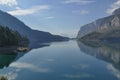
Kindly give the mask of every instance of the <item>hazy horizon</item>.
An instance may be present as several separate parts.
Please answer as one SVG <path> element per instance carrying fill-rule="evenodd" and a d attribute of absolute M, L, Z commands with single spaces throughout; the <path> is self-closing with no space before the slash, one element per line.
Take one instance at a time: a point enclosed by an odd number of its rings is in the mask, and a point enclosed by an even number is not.
<path fill-rule="evenodd" d="M 81 26 L 93 21 L 99 18 L 106 17 L 104 16 L 109 16 L 114 10 L 120 7 L 120 0 L 49 0 L 51 1 L 45 0 L 30 0 L 32 1 L 26 0 L 0 0 L 0 8 L 1 10 L 6 12 L 16 17 L 22 21 L 31 28 L 34 29 L 40 30 L 41 31 L 45 31 L 49 32 L 53 34 L 65 36 L 72 37 L 76 37 L 77 34 Z"/>

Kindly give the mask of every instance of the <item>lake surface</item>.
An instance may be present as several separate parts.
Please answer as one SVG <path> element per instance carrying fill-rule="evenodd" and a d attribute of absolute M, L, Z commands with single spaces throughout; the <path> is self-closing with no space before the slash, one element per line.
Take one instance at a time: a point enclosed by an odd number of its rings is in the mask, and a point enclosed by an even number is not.
<path fill-rule="evenodd" d="M 0 75 L 2 75 L 7 76 L 9 80 L 119 80 L 120 78 L 120 50 L 118 45 L 111 45 L 97 46 L 85 45 L 82 43 L 74 41 L 70 41 L 66 42 L 63 42 L 51 43 L 50 46 L 41 47 L 39 48 L 33 49 L 27 53 L 21 53 L 10 55 L 0 55 Z"/>

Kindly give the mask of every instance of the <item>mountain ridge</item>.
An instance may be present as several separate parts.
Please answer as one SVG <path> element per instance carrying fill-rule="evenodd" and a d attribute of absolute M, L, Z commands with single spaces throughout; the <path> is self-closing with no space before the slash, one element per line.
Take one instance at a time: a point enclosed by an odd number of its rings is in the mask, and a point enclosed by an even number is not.
<path fill-rule="evenodd" d="M 31 43 L 32 42 L 45 42 L 60 41 L 69 40 L 69 38 L 60 36 L 58 35 L 54 35 L 48 32 L 41 31 L 32 29 L 25 24 L 21 21 L 15 17 L 7 13 L 0 10 L 0 25 L 9 27 L 10 29 L 18 31 L 19 33 L 23 35 L 28 37 Z M 59 39 L 56 38 L 60 37 L 59 38 Z"/>
<path fill-rule="evenodd" d="M 83 37 L 88 34 L 92 33 L 93 32 L 105 33 L 106 32 L 120 29 L 120 14 L 118 13 L 116 13 L 116 14 L 108 16 L 109 17 L 106 17 L 98 19 L 97 20 L 85 25 L 81 27 L 78 33 L 77 38 L 79 39 Z"/>

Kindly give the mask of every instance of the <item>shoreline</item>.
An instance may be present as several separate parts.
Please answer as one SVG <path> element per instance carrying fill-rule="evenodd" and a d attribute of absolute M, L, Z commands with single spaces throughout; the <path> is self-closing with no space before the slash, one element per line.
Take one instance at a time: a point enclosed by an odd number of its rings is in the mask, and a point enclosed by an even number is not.
<path fill-rule="evenodd" d="M 27 52 L 31 50 L 29 47 L 17 46 L 6 46 L 4 47 L 0 47 L 0 54 L 15 54 L 19 52 Z"/>

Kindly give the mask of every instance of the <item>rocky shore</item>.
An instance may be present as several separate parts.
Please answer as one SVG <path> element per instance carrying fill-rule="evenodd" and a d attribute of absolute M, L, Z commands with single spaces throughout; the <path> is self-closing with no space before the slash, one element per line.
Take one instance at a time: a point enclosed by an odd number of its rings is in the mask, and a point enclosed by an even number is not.
<path fill-rule="evenodd" d="M 20 52 L 27 52 L 31 50 L 29 47 L 25 47 L 15 46 L 9 46 L 5 47 L 0 47 L 0 54 L 12 54 Z"/>

